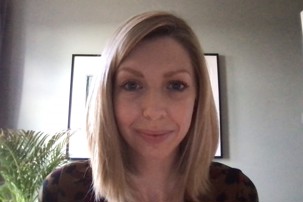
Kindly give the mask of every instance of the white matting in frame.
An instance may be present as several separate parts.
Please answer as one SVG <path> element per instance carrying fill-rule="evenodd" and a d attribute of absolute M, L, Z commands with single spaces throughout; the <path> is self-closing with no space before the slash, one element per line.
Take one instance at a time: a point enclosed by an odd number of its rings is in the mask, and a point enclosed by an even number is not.
<path fill-rule="evenodd" d="M 88 157 L 87 143 L 84 130 L 85 128 L 85 108 L 87 96 L 94 71 L 97 68 L 100 61 L 101 55 L 93 54 L 72 54 L 72 68 L 71 73 L 70 94 L 69 113 L 68 120 L 68 128 L 75 131 L 70 139 L 67 151 L 69 158 L 74 159 L 87 159 Z M 210 77 L 211 85 L 218 114 L 219 126 L 221 129 L 220 112 L 220 103 L 219 80 L 219 54 L 205 54 L 206 61 Z M 223 158 L 222 150 L 221 135 L 221 130 L 220 128 L 219 143 L 215 158 Z"/>

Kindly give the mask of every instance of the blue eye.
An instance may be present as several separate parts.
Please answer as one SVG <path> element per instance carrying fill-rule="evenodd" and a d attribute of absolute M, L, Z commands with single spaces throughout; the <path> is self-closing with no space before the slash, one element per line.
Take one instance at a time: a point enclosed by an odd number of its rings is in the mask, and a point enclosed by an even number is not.
<path fill-rule="evenodd" d="M 142 87 L 141 85 L 134 81 L 128 81 L 126 82 L 121 86 L 124 90 L 129 91 L 133 91 L 141 89 Z"/>
<path fill-rule="evenodd" d="M 170 90 L 181 91 L 185 90 L 188 86 L 185 82 L 181 81 L 173 81 L 169 82 L 169 84 L 167 88 Z"/>

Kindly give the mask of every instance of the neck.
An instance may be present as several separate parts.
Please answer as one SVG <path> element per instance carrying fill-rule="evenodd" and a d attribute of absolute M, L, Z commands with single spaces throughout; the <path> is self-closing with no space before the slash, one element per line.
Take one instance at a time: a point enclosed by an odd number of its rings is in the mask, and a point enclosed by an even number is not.
<path fill-rule="evenodd" d="M 135 162 L 137 166 L 136 166 L 138 173 L 134 177 L 134 184 L 140 196 L 141 201 L 155 201 L 159 202 L 176 201 L 174 196 L 179 195 L 176 193 L 181 193 L 178 187 L 179 183 L 177 183 L 178 178 L 176 166 L 176 162 L 175 157 L 171 158 L 153 158 L 149 159 L 137 157 Z"/>

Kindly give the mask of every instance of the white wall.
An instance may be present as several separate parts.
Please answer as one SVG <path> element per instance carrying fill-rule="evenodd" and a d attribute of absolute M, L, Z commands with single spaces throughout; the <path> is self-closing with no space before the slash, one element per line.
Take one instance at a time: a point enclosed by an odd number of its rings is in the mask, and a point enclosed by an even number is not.
<path fill-rule="evenodd" d="M 1 87 L 2 100 L 0 126 L 40 130 L 61 130 L 67 127 L 71 57 L 74 53 L 100 53 L 106 41 L 118 25 L 127 18 L 142 11 L 159 9 L 173 11 L 188 20 L 195 30 L 206 53 L 220 53 L 222 106 L 223 112 L 223 134 L 225 158 L 221 161 L 229 165 L 239 167 L 253 180 L 259 191 L 260 201 L 269 202 L 300 202 L 303 197 L 303 157 L 303 71 L 302 36 L 300 20 L 300 12 L 303 8 L 303 0 L 243 0 L 216 1 L 212 0 L 156 0 L 152 1 L 134 0 L 92 0 L 88 1 L 76 0 L 12 0 L 11 19 L 6 43 L 6 53 L 4 70 L 0 76 L 7 84 Z"/>

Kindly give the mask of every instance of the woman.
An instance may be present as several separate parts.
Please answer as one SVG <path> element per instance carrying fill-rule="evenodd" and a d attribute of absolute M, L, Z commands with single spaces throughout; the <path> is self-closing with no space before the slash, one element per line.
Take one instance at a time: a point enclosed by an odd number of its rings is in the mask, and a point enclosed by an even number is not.
<path fill-rule="evenodd" d="M 231 202 L 242 201 L 258 201 L 257 192 L 252 182 L 240 171 L 212 161 L 217 147 L 218 135 L 217 117 L 205 61 L 198 40 L 192 30 L 185 21 L 174 15 L 164 12 L 148 12 L 133 17 L 120 27 L 102 54 L 102 63 L 90 101 L 88 109 L 87 128 L 90 156 L 90 161 L 74 162 L 63 167 L 50 174 L 44 183 L 41 196 L 42 201 L 100 201 L 117 202 L 150 201 L 154 202 L 169 201 L 177 202 L 191 201 L 227 201 Z"/>

